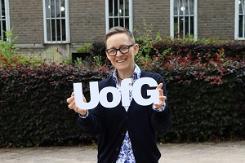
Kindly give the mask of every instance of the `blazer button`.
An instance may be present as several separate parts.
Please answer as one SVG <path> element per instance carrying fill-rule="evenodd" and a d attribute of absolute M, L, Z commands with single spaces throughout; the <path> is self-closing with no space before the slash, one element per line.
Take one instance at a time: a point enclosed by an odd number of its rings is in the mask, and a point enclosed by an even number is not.
<path fill-rule="evenodd" d="M 116 151 L 119 152 L 119 147 L 118 148 L 117 146 Z"/>

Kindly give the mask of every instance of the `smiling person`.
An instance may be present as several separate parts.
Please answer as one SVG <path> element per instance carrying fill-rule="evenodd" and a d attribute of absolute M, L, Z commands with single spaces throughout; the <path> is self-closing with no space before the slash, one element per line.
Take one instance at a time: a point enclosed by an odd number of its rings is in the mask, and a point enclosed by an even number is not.
<path fill-rule="evenodd" d="M 121 87 L 121 80 L 128 78 L 132 80 L 129 84 L 130 94 L 129 98 L 130 102 L 130 106 L 122 106 L 122 102 L 114 108 L 107 108 L 99 104 L 96 108 L 88 110 L 85 108 L 78 108 L 75 104 L 73 93 L 67 100 L 69 108 L 80 114 L 79 115 L 78 122 L 82 129 L 89 133 L 98 135 L 98 153 L 97 158 L 99 163 L 157 163 L 161 156 L 156 143 L 156 132 L 165 133 L 170 126 L 170 117 L 166 99 L 166 91 L 163 79 L 160 75 L 156 73 L 143 71 L 136 63 L 134 59 L 139 50 L 139 45 L 135 41 L 133 34 L 125 28 L 121 27 L 114 27 L 110 29 L 105 38 L 106 52 L 107 57 L 115 69 L 112 74 L 107 78 L 99 82 L 99 90 L 109 86 L 116 87 L 119 91 L 124 88 Z M 132 84 L 138 79 L 144 77 L 150 77 L 157 81 L 159 85 L 155 88 L 159 91 L 159 103 L 157 104 L 142 106 L 136 103 L 132 97 Z M 148 86 L 144 85 L 142 88 L 141 93 L 144 98 L 147 98 L 147 92 Z M 108 101 L 112 101 L 112 97 L 109 93 L 108 97 Z"/>

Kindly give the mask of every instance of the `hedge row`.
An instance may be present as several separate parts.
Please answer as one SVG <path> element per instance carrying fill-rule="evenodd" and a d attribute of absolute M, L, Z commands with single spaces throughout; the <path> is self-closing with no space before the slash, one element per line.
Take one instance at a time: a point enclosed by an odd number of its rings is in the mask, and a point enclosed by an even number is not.
<path fill-rule="evenodd" d="M 217 54 L 218 53 L 223 53 L 224 56 L 229 57 L 233 57 L 244 58 L 245 54 L 245 47 L 244 43 L 229 41 L 231 42 L 225 42 L 214 44 L 210 44 L 206 43 L 206 44 L 199 42 L 190 42 L 185 43 L 179 40 L 180 41 L 170 41 L 166 42 L 162 41 L 155 42 L 152 46 L 154 50 L 153 49 L 152 55 L 154 55 L 156 50 L 160 53 L 163 53 L 166 49 L 170 49 L 170 51 L 172 54 L 184 56 L 190 55 L 195 56 L 207 56 L 211 57 Z"/>
<path fill-rule="evenodd" d="M 44 65 L 34 68 L 24 66 L 20 66 L 13 68 L 0 68 L 0 147 L 11 146 L 32 146 L 55 145 L 89 143 L 93 140 L 90 135 L 83 133 L 78 127 L 76 123 L 76 114 L 67 108 L 66 98 L 70 96 L 73 82 L 78 82 L 88 83 L 90 81 L 100 80 L 106 77 L 107 73 L 84 70 L 70 66 L 58 65 Z M 160 141 L 165 142 L 196 141 L 201 141 L 235 139 L 245 139 L 245 68 L 240 68 L 224 75 L 222 84 L 216 85 L 204 80 L 198 79 L 190 73 L 186 71 L 179 72 L 171 71 L 165 71 L 161 69 L 155 70 L 166 77 L 169 107 L 171 111 L 173 124 L 172 129 L 164 136 L 158 134 Z M 88 92 L 87 88 L 84 92 Z"/>
<path fill-rule="evenodd" d="M 245 139 L 245 117 L 245 69 L 241 68 L 236 70 L 229 74 L 226 74 L 222 79 L 222 84 L 212 84 L 204 80 L 195 80 L 195 76 L 186 71 L 184 72 L 175 73 L 171 72 L 168 77 L 173 77 L 176 79 L 170 79 L 168 83 L 168 97 L 169 107 L 172 113 L 173 121 L 173 129 L 164 137 L 162 137 L 162 141 L 186 141 L 184 142 L 203 141 Z"/>
<path fill-rule="evenodd" d="M 60 66 L 56 65 L 50 66 L 44 65 L 40 67 L 33 68 L 22 66 L 9 69 L 3 67 L 0 71 L 0 146 L 25 146 L 52 145 L 75 143 L 79 141 L 86 142 L 92 140 L 85 138 L 88 136 L 81 133 L 76 123 L 76 119 L 77 115 L 72 111 L 67 108 L 66 98 L 70 96 L 72 89 L 72 83 L 80 81 L 84 82 L 92 80 L 99 80 L 103 77 L 101 75 L 94 72 L 85 71 L 80 71 L 80 70 L 70 66 Z"/>
<path fill-rule="evenodd" d="M 140 54 L 145 55 L 153 56 L 160 55 L 178 55 L 185 56 L 190 55 L 194 57 L 203 57 L 206 61 L 211 57 L 215 56 L 217 53 L 221 53 L 226 57 L 234 57 L 238 58 L 243 59 L 245 58 L 245 44 L 240 42 L 229 41 L 225 41 L 217 43 L 210 42 L 210 43 L 202 41 L 193 41 L 173 40 L 169 39 L 163 40 L 155 40 L 149 39 L 149 38 L 145 40 L 141 38 L 142 39 L 137 39 L 137 42 L 140 46 Z M 93 56 L 100 55 L 98 56 L 106 57 L 105 52 L 105 46 L 103 42 L 95 42 L 92 44 L 91 55 Z"/>

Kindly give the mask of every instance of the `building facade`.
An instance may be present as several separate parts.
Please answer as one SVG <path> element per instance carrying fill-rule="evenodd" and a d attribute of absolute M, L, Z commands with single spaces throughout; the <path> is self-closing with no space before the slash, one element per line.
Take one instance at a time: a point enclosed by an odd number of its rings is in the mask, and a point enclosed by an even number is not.
<path fill-rule="evenodd" d="M 75 51 L 82 43 L 87 42 L 102 41 L 104 35 L 110 27 L 119 25 L 124 26 L 139 35 L 144 32 L 146 28 L 150 28 L 153 34 L 158 32 L 164 37 L 178 37 L 182 38 L 191 36 L 197 39 L 202 38 L 212 38 L 230 40 L 245 40 L 245 0 L 153 0 L 81 0 L 5 0 L 1 0 L 0 8 L 1 12 L 0 27 L 0 39 L 6 39 L 5 31 L 12 29 L 13 34 L 16 38 L 15 40 L 16 46 L 22 49 L 28 49 L 41 50 L 53 46 L 58 46 L 64 48 L 67 54 Z"/>

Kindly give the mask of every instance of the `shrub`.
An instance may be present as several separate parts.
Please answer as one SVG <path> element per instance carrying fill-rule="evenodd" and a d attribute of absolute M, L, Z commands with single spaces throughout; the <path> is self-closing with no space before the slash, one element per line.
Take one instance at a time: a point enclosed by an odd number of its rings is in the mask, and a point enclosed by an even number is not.
<path fill-rule="evenodd" d="M 141 53 L 137 61 L 141 68 L 159 73 L 165 77 L 168 93 L 168 103 L 172 116 L 173 125 L 171 130 L 165 135 L 158 134 L 159 141 L 166 142 L 199 141 L 224 140 L 245 139 L 245 62 L 243 54 L 243 45 L 235 43 L 218 45 L 201 44 L 187 44 L 189 40 L 185 42 L 185 46 L 177 41 L 173 43 L 171 39 L 162 43 L 153 41 L 150 45 L 154 48 L 155 54 L 150 55 Z M 92 142 L 93 138 L 79 129 L 75 123 L 77 115 L 72 111 L 67 110 L 66 98 L 70 96 L 73 82 L 81 82 L 85 83 L 85 96 L 88 97 L 88 81 L 100 80 L 106 77 L 110 66 L 92 67 L 77 66 L 66 65 L 40 64 L 34 67 L 27 64 L 11 64 L 6 66 L 0 66 L 0 147 L 7 146 L 33 146 L 52 145 L 75 144 L 79 142 L 85 143 Z M 98 44 L 97 48 L 94 48 L 93 54 L 102 54 L 103 44 Z M 99 66 L 103 58 L 96 58 Z M 96 49 L 101 52 L 96 53 Z"/>
<path fill-rule="evenodd" d="M 67 108 L 66 99 L 71 94 L 73 82 L 84 82 L 84 86 L 85 96 L 88 97 L 88 81 L 100 80 L 106 77 L 107 72 L 87 70 L 76 67 L 61 65 L 43 65 L 33 68 L 26 66 L 20 65 L 15 67 L 0 67 L 0 146 L 29 146 L 58 145 L 84 143 L 91 143 L 94 139 L 80 130 L 76 124 L 77 114 Z M 164 136 L 159 134 L 160 141 L 165 142 L 194 141 L 222 140 L 241 139 L 245 139 L 245 107 L 245 80 L 244 67 L 235 67 L 223 75 L 221 83 L 213 83 L 205 79 L 213 76 L 213 71 L 207 70 L 205 78 L 195 76 L 203 72 L 188 68 L 181 70 L 178 69 L 166 70 L 162 67 L 153 70 L 165 76 L 168 92 L 168 104 L 172 114 L 173 128 Z"/>
<path fill-rule="evenodd" d="M 22 66 L 0 68 L 0 114 L 0 147 L 5 146 L 29 146 L 52 145 L 72 144 L 72 143 L 80 141 L 91 141 L 88 139 L 84 139 L 89 136 L 83 134 L 76 124 L 76 120 L 77 114 L 71 111 L 67 107 L 66 98 L 70 96 L 72 89 L 72 83 L 78 81 L 85 82 L 89 80 L 99 80 L 102 78 L 103 74 L 86 70 L 82 70 L 71 66 L 53 65 L 44 65 L 34 68 L 21 65 Z M 84 89 L 88 93 L 88 87 Z"/>
<path fill-rule="evenodd" d="M 11 31 L 7 31 L 6 33 L 5 31 L 6 37 L 6 41 L 4 41 L 0 40 L 0 54 L 1 54 L 8 59 L 12 57 L 13 55 L 14 53 L 15 55 L 15 49 L 14 42 L 15 38 L 14 38 L 12 33 Z"/>
<path fill-rule="evenodd" d="M 208 61 L 208 59 L 213 57 L 216 53 L 219 53 L 219 51 L 223 51 L 223 55 L 226 57 L 236 57 L 242 59 L 244 59 L 245 44 L 243 43 L 231 41 L 218 41 L 214 45 L 213 41 L 209 42 L 204 40 L 193 41 L 191 42 L 187 42 L 184 40 L 176 40 L 166 39 L 154 43 L 152 47 L 157 53 L 153 54 L 153 56 L 158 54 L 162 54 L 166 49 L 170 49 L 169 53 L 175 55 L 187 56 L 190 55 L 193 57 L 202 57 L 204 61 Z"/>
<path fill-rule="evenodd" d="M 90 43 L 83 43 L 77 50 L 77 52 L 82 53 L 90 53 L 92 48 L 92 44 Z"/>
<path fill-rule="evenodd" d="M 168 96 L 168 102 L 170 110 L 172 114 L 172 119 L 173 127 L 165 136 L 159 135 L 160 141 L 167 142 L 188 142 L 213 141 L 230 140 L 245 139 L 245 107 L 245 68 L 243 67 L 232 71 L 226 74 L 222 78 L 222 84 L 219 79 L 212 78 L 212 82 L 196 77 L 195 73 L 203 73 L 199 72 L 191 73 L 191 70 L 177 71 L 165 72 L 167 71 L 157 71 L 160 73 L 165 75 L 167 80 Z M 209 71 L 209 77 L 213 77 L 213 72 Z"/>

